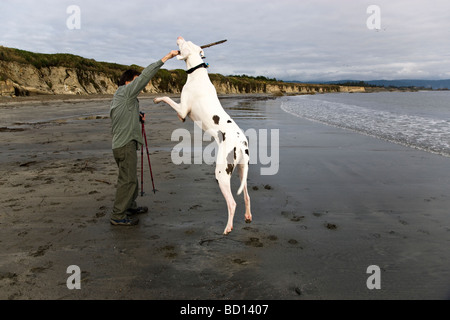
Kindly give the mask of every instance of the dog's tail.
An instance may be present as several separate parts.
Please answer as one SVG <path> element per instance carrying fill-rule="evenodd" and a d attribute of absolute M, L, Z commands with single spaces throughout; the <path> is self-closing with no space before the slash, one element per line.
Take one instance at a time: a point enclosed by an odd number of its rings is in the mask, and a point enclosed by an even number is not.
<path fill-rule="evenodd" d="M 237 195 L 240 195 L 247 184 L 247 180 L 249 167 L 249 156 L 248 141 L 244 141 L 241 150 L 241 154 L 240 165 L 243 166 L 243 171 L 241 179 L 241 184 L 237 192 Z"/>
<path fill-rule="evenodd" d="M 237 192 L 237 195 L 240 195 L 242 192 L 247 183 L 248 169 L 248 163 L 244 163 L 246 164 L 243 164 L 244 168 L 243 171 L 244 169 L 243 173 L 240 187 Z"/>

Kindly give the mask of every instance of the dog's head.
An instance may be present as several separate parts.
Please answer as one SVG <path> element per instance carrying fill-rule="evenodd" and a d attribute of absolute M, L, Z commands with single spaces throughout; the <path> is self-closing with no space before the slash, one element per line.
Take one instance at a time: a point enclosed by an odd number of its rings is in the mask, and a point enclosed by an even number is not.
<path fill-rule="evenodd" d="M 204 52 L 202 48 L 196 45 L 190 41 L 185 41 L 184 37 L 179 36 L 177 40 L 177 44 L 179 48 L 180 53 L 177 57 L 178 60 L 185 60 L 188 65 L 190 61 L 193 64 L 198 63 L 198 61 L 202 61 L 200 60 L 204 58 Z"/>

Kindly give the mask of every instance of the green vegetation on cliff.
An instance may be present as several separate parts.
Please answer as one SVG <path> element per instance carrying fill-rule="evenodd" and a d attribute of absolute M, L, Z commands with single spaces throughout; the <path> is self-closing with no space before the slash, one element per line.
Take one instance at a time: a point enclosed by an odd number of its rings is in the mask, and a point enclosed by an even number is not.
<path fill-rule="evenodd" d="M 18 49 L 0 46 L 0 60 L 25 64 L 29 64 L 38 69 L 53 67 L 62 67 L 71 68 L 81 72 L 90 71 L 102 73 L 108 76 L 116 83 L 122 73 L 128 69 L 135 69 L 142 71 L 143 67 L 135 65 L 130 66 L 106 62 L 99 62 L 95 60 L 81 57 L 76 55 L 63 53 L 49 54 L 36 53 Z M 251 92 L 253 89 L 258 88 L 269 82 L 279 82 L 275 79 L 269 79 L 263 76 L 255 77 L 251 77 L 246 75 L 238 76 L 225 76 L 218 74 L 210 74 L 211 80 L 215 80 L 222 83 L 229 83 L 234 86 L 241 88 L 243 92 Z M 172 70 L 161 69 L 155 76 L 155 80 L 162 91 L 170 91 L 170 88 L 176 88 L 180 90 L 186 81 L 187 75 L 185 71 L 180 69 Z M 0 70 L 0 77 L 5 77 Z"/>
<path fill-rule="evenodd" d="M 57 93 L 53 82 L 44 76 L 49 74 L 49 68 L 63 68 L 74 70 L 81 88 L 76 92 L 95 92 L 102 93 L 107 85 L 103 76 L 103 80 L 97 80 L 97 75 L 101 74 L 107 78 L 109 83 L 116 84 L 122 73 L 128 69 L 134 69 L 142 71 L 143 67 L 135 65 L 128 66 L 115 63 L 101 62 L 75 55 L 63 53 L 51 54 L 36 53 L 23 50 L 0 46 L 0 62 L 12 63 L 32 66 L 38 70 L 42 81 L 46 83 L 46 88 L 39 88 L 50 94 Z M 335 85 L 300 84 L 288 83 L 260 76 L 256 77 L 245 75 L 233 75 L 227 76 L 209 73 L 210 78 L 220 93 L 237 93 L 308 94 L 323 92 L 340 92 L 342 87 Z M 156 92 L 179 93 L 188 78 L 185 71 L 180 69 L 172 70 L 160 69 L 151 82 Z M 0 65 L 0 81 L 11 80 L 15 83 L 16 91 L 22 94 L 28 94 L 28 90 L 23 87 L 33 87 L 33 84 L 24 82 L 22 73 L 9 69 L 9 73 Z M 53 78 L 54 81 L 65 84 L 66 79 L 58 80 Z M 87 91 L 87 87 L 94 88 Z"/>
<path fill-rule="evenodd" d="M 102 73 L 111 77 L 116 83 L 122 73 L 128 69 L 134 69 L 142 71 L 143 67 L 135 65 L 128 66 L 115 63 L 103 62 L 99 62 L 93 59 L 88 59 L 76 55 L 63 53 L 49 54 L 36 53 L 18 49 L 0 46 L 0 60 L 25 64 L 29 64 L 38 69 L 53 67 L 63 67 L 75 69 L 81 71 L 90 71 Z M 186 72 L 180 69 L 172 70 L 161 69 L 155 77 L 160 84 L 161 88 L 178 87 L 181 89 L 187 78 Z M 268 79 L 264 77 L 250 77 L 245 75 L 241 76 L 231 76 L 227 77 L 216 74 L 212 78 L 222 81 L 227 81 L 237 85 L 251 85 L 257 82 L 277 81 L 274 79 Z"/>
<path fill-rule="evenodd" d="M 102 62 L 98 62 L 94 60 L 81 57 L 76 55 L 63 53 L 53 54 L 46 54 L 30 52 L 28 51 L 0 46 L 0 60 L 28 64 L 32 65 L 38 69 L 50 67 L 64 67 L 82 70 L 83 71 L 92 71 L 104 73 L 118 79 L 122 73 L 131 67 L 114 63 Z"/>

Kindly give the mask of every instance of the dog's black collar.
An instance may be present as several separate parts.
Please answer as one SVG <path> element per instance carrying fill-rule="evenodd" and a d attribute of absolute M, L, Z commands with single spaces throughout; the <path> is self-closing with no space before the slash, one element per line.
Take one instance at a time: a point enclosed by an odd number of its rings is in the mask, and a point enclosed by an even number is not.
<path fill-rule="evenodd" d="M 197 66 L 190 69 L 186 71 L 188 75 L 189 74 L 190 74 L 196 70 L 203 67 L 206 68 L 210 67 L 209 66 L 207 63 L 203 63 L 199 65 L 197 65 Z"/>

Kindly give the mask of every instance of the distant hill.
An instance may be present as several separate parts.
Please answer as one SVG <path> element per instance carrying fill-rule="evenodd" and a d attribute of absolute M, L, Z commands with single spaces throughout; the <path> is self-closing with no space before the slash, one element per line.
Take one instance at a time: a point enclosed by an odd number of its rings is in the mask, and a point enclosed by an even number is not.
<path fill-rule="evenodd" d="M 380 80 L 366 81 L 370 84 L 387 87 L 391 86 L 396 87 L 409 87 L 426 88 L 435 90 L 440 89 L 450 89 L 450 79 L 440 80 L 422 80 L 418 79 L 408 80 Z"/>
<path fill-rule="evenodd" d="M 321 81 L 315 81 L 315 83 L 330 84 L 338 84 L 349 85 L 351 84 L 361 86 L 366 86 L 389 87 L 396 87 L 401 88 L 401 87 L 422 89 L 420 88 L 436 90 L 450 89 L 450 79 L 438 80 L 409 79 L 400 79 L 398 80 L 372 80 L 368 81 L 354 80 L 349 80 L 329 81 L 325 82 Z M 300 81 L 290 81 L 292 82 L 303 83 Z"/>

